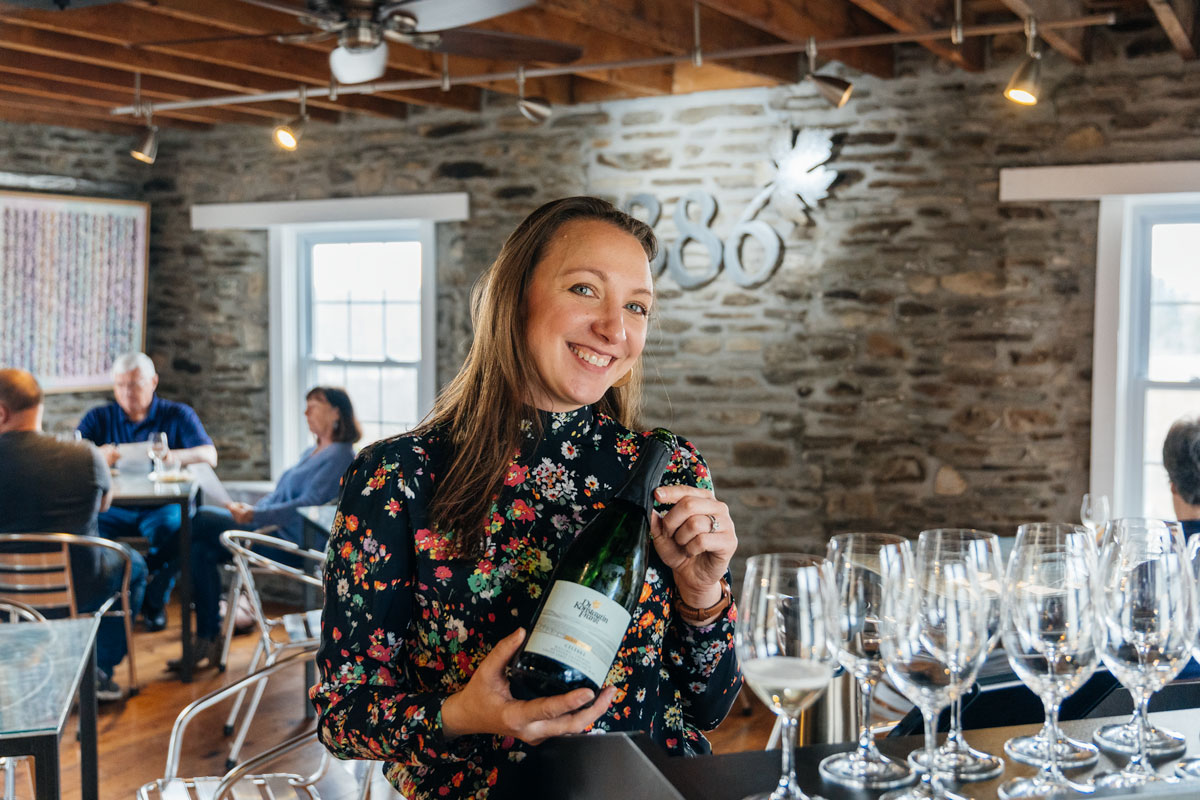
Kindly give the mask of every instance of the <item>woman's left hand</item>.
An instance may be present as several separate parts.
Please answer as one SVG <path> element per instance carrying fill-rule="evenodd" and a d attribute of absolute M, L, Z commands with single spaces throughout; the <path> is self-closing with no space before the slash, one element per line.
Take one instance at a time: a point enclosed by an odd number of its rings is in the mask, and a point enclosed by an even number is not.
<path fill-rule="evenodd" d="M 245 503 L 235 502 L 228 505 L 227 507 L 236 524 L 252 524 L 254 516 L 254 507 Z"/>
<path fill-rule="evenodd" d="M 735 527 L 726 504 L 718 500 L 711 491 L 684 485 L 660 486 L 655 492 L 655 499 L 662 503 L 675 505 L 664 515 L 652 514 L 650 533 L 655 550 L 666 565 L 673 570 L 676 587 L 683 602 L 698 608 L 706 608 L 718 602 L 721 594 L 720 581 L 724 577 L 737 545 Z"/>

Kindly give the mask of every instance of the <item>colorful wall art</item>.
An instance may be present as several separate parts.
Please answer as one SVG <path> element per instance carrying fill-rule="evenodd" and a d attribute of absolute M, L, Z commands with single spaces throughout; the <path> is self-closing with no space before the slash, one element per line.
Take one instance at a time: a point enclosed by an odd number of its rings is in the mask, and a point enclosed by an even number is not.
<path fill-rule="evenodd" d="M 148 238 L 148 204 L 139 202 L 51 195 L 0 192 L 0 366 L 24 368 L 35 374 L 46 391 L 72 391 L 108 388 L 111 384 L 109 371 L 115 357 L 126 351 L 144 349 Z"/>

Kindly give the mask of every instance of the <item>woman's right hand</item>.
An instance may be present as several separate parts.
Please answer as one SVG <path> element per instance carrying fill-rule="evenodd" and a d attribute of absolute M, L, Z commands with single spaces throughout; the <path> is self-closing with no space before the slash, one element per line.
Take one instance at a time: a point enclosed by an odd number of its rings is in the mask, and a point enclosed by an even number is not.
<path fill-rule="evenodd" d="M 613 687 L 605 687 L 590 707 L 580 708 L 592 699 L 594 693 L 589 689 L 579 689 L 563 694 L 527 701 L 516 700 L 511 694 L 505 668 L 524 640 L 525 630 L 520 628 L 501 640 L 481 662 L 465 687 L 445 700 L 441 709 L 443 734 L 448 739 L 463 735 L 480 733 L 514 737 L 534 746 L 553 736 L 582 732 L 607 711 L 616 693 Z"/>

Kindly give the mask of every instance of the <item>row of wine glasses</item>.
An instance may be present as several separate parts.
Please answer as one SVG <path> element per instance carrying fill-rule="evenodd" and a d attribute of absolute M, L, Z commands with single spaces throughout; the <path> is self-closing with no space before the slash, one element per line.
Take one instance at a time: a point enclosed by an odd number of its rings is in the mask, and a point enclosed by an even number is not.
<path fill-rule="evenodd" d="M 784 720 L 783 775 L 771 799 L 802 798 L 791 759 L 799 713 L 816 699 L 839 662 L 860 684 L 862 725 L 856 749 L 824 759 L 819 772 L 829 782 L 869 789 L 902 787 L 916 779 L 908 765 L 881 755 L 867 725 L 874 688 L 884 674 L 923 713 L 926 730 L 925 748 L 911 755 L 908 763 L 921 771 L 921 783 L 884 794 L 885 800 L 919 800 L 949 796 L 939 780 L 945 775 L 960 782 L 993 778 L 1004 769 L 1000 758 L 972 749 L 961 733 L 958 706 L 995 642 L 1001 640 L 1015 673 L 1045 704 L 1046 723 L 1037 735 L 1012 739 L 1004 745 L 1007 756 L 1042 768 L 1034 777 L 1010 779 L 999 790 L 1005 800 L 1048 796 L 1072 789 L 1091 790 L 1066 778 L 1062 769 L 1096 762 L 1096 747 L 1064 737 L 1058 726 L 1059 707 L 1103 662 L 1136 700 L 1132 722 L 1102 727 L 1094 737 L 1101 746 L 1131 755 L 1125 768 L 1096 777 L 1095 787 L 1124 788 L 1172 778 L 1156 773 L 1148 756 L 1181 751 L 1182 737 L 1150 726 L 1146 712 L 1150 696 L 1177 675 L 1198 644 L 1195 582 L 1200 569 L 1200 542 L 1186 550 L 1180 526 L 1157 520 L 1117 520 L 1107 524 L 1099 550 L 1094 533 L 1076 524 L 1040 523 L 1021 525 L 1005 571 L 996 535 L 961 528 L 922 531 L 914 548 L 905 538 L 887 534 L 845 533 L 830 540 L 827 557 L 767 554 L 749 559 L 736 645 L 748 685 Z M 939 712 L 953 705 L 951 732 L 942 748 L 935 748 L 934 728 Z M 1200 758 L 1179 766 L 1179 775 L 1200 777 Z"/>

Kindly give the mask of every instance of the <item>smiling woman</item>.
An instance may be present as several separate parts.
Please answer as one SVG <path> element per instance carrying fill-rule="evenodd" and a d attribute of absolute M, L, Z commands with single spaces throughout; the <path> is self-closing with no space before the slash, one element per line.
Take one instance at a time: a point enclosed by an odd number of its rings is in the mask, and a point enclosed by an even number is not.
<path fill-rule="evenodd" d="M 366 447 L 347 473 L 329 544 L 319 684 L 312 689 L 322 741 L 339 757 L 384 760 L 390 781 L 408 798 L 495 798 L 517 796 L 528 787 L 518 765 L 531 748 L 550 736 L 587 730 L 643 730 L 675 756 L 709 752 L 704 735 L 723 719 L 742 682 L 731 646 L 735 613 L 728 588 L 728 565 L 738 541 L 728 508 L 714 496 L 706 464 L 692 445 L 680 438 L 653 495 L 661 515 L 651 516 L 648 568 L 628 627 L 598 694 L 587 688 L 526 701 L 513 698 L 504 668 L 518 650 L 558 562 L 583 526 L 611 502 L 644 451 L 645 433 L 637 432 L 642 352 L 654 295 L 649 264 L 657 245 L 649 227 L 600 200 L 576 196 L 538 208 L 511 234 L 473 296 L 474 339 L 464 365 L 439 398 L 431 417 L 418 430 Z"/>

